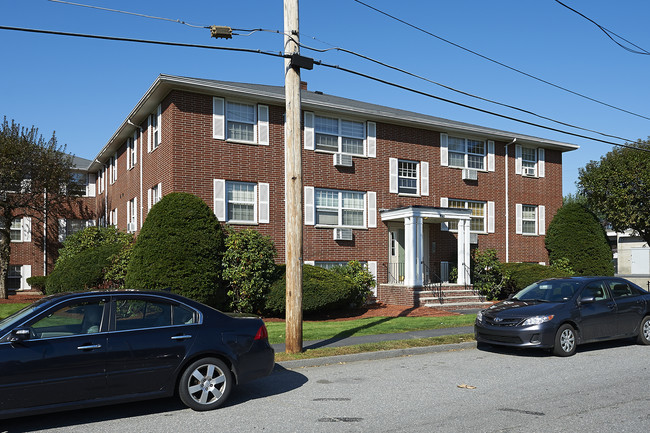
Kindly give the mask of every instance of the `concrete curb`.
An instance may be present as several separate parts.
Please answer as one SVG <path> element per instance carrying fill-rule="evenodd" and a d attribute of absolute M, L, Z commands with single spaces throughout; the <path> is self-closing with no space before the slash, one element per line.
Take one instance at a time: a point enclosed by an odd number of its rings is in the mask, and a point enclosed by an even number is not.
<path fill-rule="evenodd" d="M 386 359 L 390 358 L 432 353 L 471 349 L 476 347 L 476 341 L 459 343 L 399 349 L 371 352 L 366 352 L 355 354 L 315 358 L 300 360 L 277 362 L 276 364 L 286 369 L 294 369 L 308 367 L 314 367 L 360 361 Z"/>

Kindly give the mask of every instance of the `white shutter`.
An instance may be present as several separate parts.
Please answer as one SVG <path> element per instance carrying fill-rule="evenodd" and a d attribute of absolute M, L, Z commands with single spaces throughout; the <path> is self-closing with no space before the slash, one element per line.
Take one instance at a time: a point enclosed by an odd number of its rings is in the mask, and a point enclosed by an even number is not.
<path fill-rule="evenodd" d="M 22 232 L 22 238 L 23 242 L 31 242 L 31 217 L 23 217 L 21 221 Z"/>
<path fill-rule="evenodd" d="M 488 216 L 487 231 L 489 233 L 494 233 L 495 231 L 495 202 L 491 201 L 487 201 L 487 212 Z"/>
<path fill-rule="evenodd" d="M 214 179 L 213 183 L 214 185 L 214 209 L 215 215 L 220 222 L 226 222 L 226 184 L 225 180 L 221 179 Z"/>
<path fill-rule="evenodd" d="M 152 205 L 152 190 L 151 188 L 147 190 L 148 194 L 148 212 L 151 209 Z"/>
<path fill-rule="evenodd" d="M 488 140 L 487 145 L 488 150 L 487 157 L 487 163 L 488 171 L 493 172 L 495 171 L 495 145 L 494 141 L 490 140 Z"/>
<path fill-rule="evenodd" d="M 225 102 L 223 98 L 213 97 L 213 138 L 218 139 L 225 139 Z"/>
<path fill-rule="evenodd" d="M 31 277 L 32 275 L 31 265 L 22 265 L 21 274 L 21 289 L 29 289 L 30 287 L 28 283 L 27 284 L 27 279 Z"/>
<path fill-rule="evenodd" d="M 515 174 L 521 175 L 522 173 L 522 146 L 520 145 L 516 145 L 515 148 Z"/>
<path fill-rule="evenodd" d="M 134 214 L 132 215 L 133 225 L 133 230 L 135 233 L 137 226 L 137 216 L 138 202 L 137 197 L 134 197 L 133 201 L 134 205 L 133 207 L 134 209 Z"/>
<path fill-rule="evenodd" d="M 130 214 L 130 201 L 127 201 L 126 204 L 126 215 L 127 233 L 130 232 L 131 215 Z"/>
<path fill-rule="evenodd" d="M 443 166 L 448 166 L 448 134 L 444 133 L 440 133 L 440 143 L 441 165 Z"/>
<path fill-rule="evenodd" d="M 376 158 L 376 122 L 367 122 L 367 156 L 372 158 Z"/>
<path fill-rule="evenodd" d="M 147 119 L 147 131 L 148 135 L 147 144 L 147 151 L 150 153 L 152 150 L 152 135 L 153 137 L 152 130 L 152 125 L 151 118 L 150 120 L 151 114 Z"/>
<path fill-rule="evenodd" d="M 367 203 L 368 221 L 368 228 L 377 228 L 377 203 L 376 192 L 368 191 L 367 194 L 367 199 L 368 205 Z"/>
<path fill-rule="evenodd" d="M 389 193 L 398 193 L 398 158 L 389 158 Z"/>
<path fill-rule="evenodd" d="M 314 129 L 314 113 L 310 112 L 304 112 L 304 148 L 307 150 L 315 150 Z"/>
<path fill-rule="evenodd" d="M 87 175 L 86 196 L 91 197 L 95 197 L 96 195 L 96 174 L 94 173 L 88 173 Z"/>
<path fill-rule="evenodd" d="M 541 235 L 545 235 L 545 206 L 543 205 L 539 205 L 538 208 L 538 226 L 539 226 L 538 230 L 538 234 Z"/>
<path fill-rule="evenodd" d="M 258 205 L 259 214 L 258 219 L 259 223 L 270 223 L 270 194 L 269 190 L 270 188 L 269 183 L 258 183 L 259 201 L 259 207 Z"/>
<path fill-rule="evenodd" d="M 425 161 L 421 161 L 420 166 L 420 175 L 421 181 L 420 194 L 423 196 L 429 196 L 429 163 Z"/>
<path fill-rule="evenodd" d="M 258 143 L 261 145 L 269 145 L 270 141 L 269 132 L 269 107 L 266 105 L 258 105 Z"/>
<path fill-rule="evenodd" d="M 162 141 L 162 114 L 161 105 L 160 103 L 157 107 L 157 114 L 156 112 L 157 118 L 157 128 L 158 132 L 157 136 L 158 138 L 156 143 L 156 147 L 160 145 Z"/>
<path fill-rule="evenodd" d="M 310 187 L 306 186 L 304 189 L 304 198 L 305 208 L 304 225 L 315 225 L 315 200 L 314 193 L 315 195 L 314 187 Z"/>
<path fill-rule="evenodd" d="M 523 233 L 522 220 L 522 215 L 523 209 L 522 204 L 516 204 L 516 234 L 521 234 Z"/>
<path fill-rule="evenodd" d="M 368 261 L 367 264 L 368 271 L 373 277 L 376 283 L 377 283 L 378 279 L 377 272 L 377 261 Z M 376 285 L 371 289 L 373 293 L 373 296 L 377 296 L 377 288 L 378 284 L 374 284 Z"/>
<path fill-rule="evenodd" d="M 440 207 L 445 208 L 449 207 L 448 206 L 448 198 L 446 197 L 441 197 L 440 200 Z M 449 229 L 448 224 L 445 222 L 441 222 L 441 231 L 448 231 Z"/>
<path fill-rule="evenodd" d="M 537 173 L 538 177 L 545 177 L 545 149 L 543 148 L 538 148 L 538 154 Z"/>
<path fill-rule="evenodd" d="M 133 152 L 134 156 L 133 161 L 134 165 L 137 164 L 138 154 L 138 141 L 139 129 L 134 130 L 133 139 Z"/>
<path fill-rule="evenodd" d="M 59 242 L 63 242 L 65 240 L 66 234 L 66 219 L 60 219 L 58 220 L 59 224 L 58 239 Z"/>

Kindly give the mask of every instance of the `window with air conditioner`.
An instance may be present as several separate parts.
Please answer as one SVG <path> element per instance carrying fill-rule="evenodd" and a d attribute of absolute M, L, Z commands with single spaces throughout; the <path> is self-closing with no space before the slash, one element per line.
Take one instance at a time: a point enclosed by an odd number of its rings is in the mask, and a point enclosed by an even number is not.
<path fill-rule="evenodd" d="M 315 205 L 316 225 L 327 226 L 334 226 L 356 228 L 365 227 L 365 193 L 352 191 L 344 191 L 324 189 L 315 189 Z"/>

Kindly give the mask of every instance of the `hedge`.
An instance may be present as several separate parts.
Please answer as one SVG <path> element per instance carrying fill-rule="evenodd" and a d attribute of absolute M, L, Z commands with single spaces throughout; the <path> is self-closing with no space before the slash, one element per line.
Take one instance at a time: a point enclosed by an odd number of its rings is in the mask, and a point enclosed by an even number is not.
<path fill-rule="evenodd" d="M 573 276 L 570 272 L 550 266 L 546 266 L 532 263 L 505 263 L 501 265 L 503 272 L 508 275 L 507 283 L 501 292 L 501 297 L 506 297 L 519 291 L 537 281 L 550 278 L 563 278 Z"/>
<path fill-rule="evenodd" d="M 121 250 L 122 245 L 114 243 L 100 246 L 82 251 L 74 256 L 74 260 L 67 260 L 57 265 L 47 279 L 45 290 L 47 294 L 72 291 L 82 291 L 95 288 L 103 283 L 104 279 L 104 270 L 110 263 L 110 258 Z"/>

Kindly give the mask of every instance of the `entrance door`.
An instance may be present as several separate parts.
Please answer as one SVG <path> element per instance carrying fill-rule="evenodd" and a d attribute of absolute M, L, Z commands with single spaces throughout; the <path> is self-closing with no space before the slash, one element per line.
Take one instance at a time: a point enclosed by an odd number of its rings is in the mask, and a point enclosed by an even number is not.
<path fill-rule="evenodd" d="M 405 274 L 405 265 L 404 242 L 405 233 L 403 228 L 394 228 L 389 231 L 389 267 L 388 284 L 401 284 L 404 282 Z"/>

